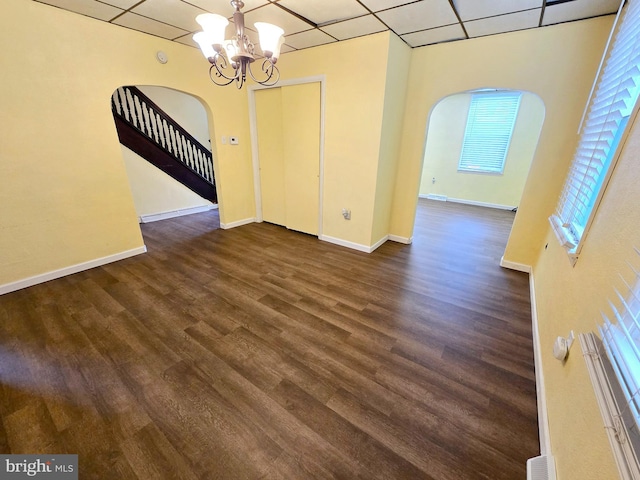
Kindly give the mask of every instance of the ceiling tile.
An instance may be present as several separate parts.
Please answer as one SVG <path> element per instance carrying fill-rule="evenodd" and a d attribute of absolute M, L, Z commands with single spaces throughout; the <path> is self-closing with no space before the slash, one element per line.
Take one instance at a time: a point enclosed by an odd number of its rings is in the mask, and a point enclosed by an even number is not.
<path fill-rule="evenodd" d="M 313 29 L 308 31 L 287 36 L 286 39 L 286 44 L 296 49 L 302 49 L 325 44 L 337 41 L 327 34 L 317 29 Z"/>
<path fill-rule="evenodd" d="M 189 32 L 145 17 L 129 12 L 128 12 L 118 18 L 111 23 L 140 31 L 168 39 L 174 39 Z"/>
<path fill-rule="evenodd" d="M 620 4 L 620 0 L 573 0 L 575 1 L 547 6 L 545 9 L 542 25 L 547 25 L 586 18 L 607 14 L 616 13 Z"/>
<path fill-rule="evenodd" d="M 466 38 L 463 30 L 460 24 L 451 25 L 442 27 L 408 34 L 401 37 L 404 40 L 412 47 L 416 47 Z"/>
<path fill-rule="evenodd" d="M 296 50 L 289 46 L 285 43 L 281 48 L 281 55 L 285 53 L 291 52 Z"/>
<path fill-rule="evenodd" d="M 230 19 L 234 13 L 234 9 L 231 5 L 229 0 L 188 0 L 188 2 L 208 12 L 222 15 Z M 245 5 L 241 11 L 245 13 L 252 9 L 268 4 L 270 0 L 243 0 Z"/>
<path fill-rule="evenodd" d="M 195 17 L 203 12 L 203 10 L 192 5 L 183 2 L 179 0 L 145 0 L 144 2 L 132 9 L 133 12 L 188 31 L 195 31 L 200 30 L 199 24 L 195 21 Z"/>
<path fill-rule="evenodd" d="M 198 45 L 194 40 L 193 42 L 193 33 L 189 32 L 189 33 L 181 37 L 175 38 L 174 41 L 183 44 L 190 46 L 191 46 L 200 50 L 200 49 Z M 205 60 L 204 58 L 203 56 L 203 60 Z"/>
<path fill-rule="evenodd" d="M 374 12 L 387 9 L 406 4 L 411 3 L 416 0 L 360 0 L 364 5 Z"/>
<path fill-rule="evenodd" d="M 514 31 L 537 27 L 539 22 L 541 9 L 535 9 L 511 14 L 503 15 L 465 22 L 465 27 L 470 38 Z"/>
<path fill-rule="evenodd" d="M 322 27 L 322 30 L 331 35 L 341 40 L 357 37 L 379 32 L 386 30 L 386 26 L 373 15 L 372 14 L 360 17 L 342 22 L 336 23 Z"/>
<path fill-rule="evenodd" d="M 281 0 L 277 3 L 310 20 L 316 24 L 324 24 L 330 22 L 334 22 L 364 15 L 369 12 L 355 0 L 324 0 L 321 2 L 311 2 L 308 0 Z"/>
<path fill-rule="evenodd" d="M 103 3 L 104 3 L 117 7 L 124 9 L 128 9 L 140 2 L 140 0 L 99 0 Z"/>
<path fill-rule="evenodd" d="M 379 18 L 384 22 L 399 35 L 441 26 L 458 23 L 457 17 L 447 0 L 423 0 L 417 2 L 378 13 Z"/>
<path fill-rule="evenodd" d="M 282 28 L 285 32 L 285 37 L 289 35 L 313 28 L 313 26 L 289 13 L 273 4 L 268 5 L 249 12 L 245 16 L 245 24 L 253 29 L 254 22 L 266 22 L 274 24 Z"/>
<path fill-rule="evenodd" d="M 37 0 L 43 3 L 54 6 L 77 13 L 101 20 L 108 21 L 114 18 L 123 12 L 123 10 L 106 4 L 91 0 Z"/>
<path fill-rule="evenodd" d="M 542 5 L 546 0 L 243 0 L 247 33 L 257 46 L 257 36 L 253 24 L 258 21 L 265 21 L 281 26 L 285 31 L 287 43 L 283 51 L 299 49 L 379 32 L 390 28 L 412 47 L 455 40 L 463 38 L 456 11 L 466 26 L 470 37 L 475 37 L 537 27 Z M 204 12 L 219 13 L 232 20 L 233 10 L 229 0 L 32 0 L 150 34 L 174 40 L 195 47 L 191 34 L 201 29 L 194 17 Z M 621 0 L 557 0 L 561 3 L 553 4 L 546 7 L 542 26 L 615 13 Z M 234 28 L 232 23 L 226 33 L 231 34 Z"/>
<path fill-rule="evenodd" d="M 540 8 L 544 0 L 452 0 L 460 16 L 463 21 L 476 19 L 509 13 L 536 8 Z"/>

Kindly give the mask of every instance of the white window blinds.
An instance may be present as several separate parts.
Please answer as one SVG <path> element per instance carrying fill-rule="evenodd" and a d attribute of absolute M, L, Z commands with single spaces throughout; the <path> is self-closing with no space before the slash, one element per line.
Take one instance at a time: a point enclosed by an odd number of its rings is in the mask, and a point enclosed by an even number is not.
<path fill-rule="evenodd" d="M 630 265 L 629 275 L 621 276 L 622 293 L 616 289 L 617 306 L 610 302 L 612 315 L 603 315 L 604 323 L 599 329 L 603 344 L 613 372 L 600 375 L 604 380 L 594 382 L 596 392 L 613 450 L 622 479 L 640 478 L 640 465 L 637 460 L 640 449 L 640 275 L 637 267 Z M 599 354 L 596 342 L 593 346 L 587 348 L 586 355 L 598 358 Z"/>
<path fill-rule="evenodd" d="M 620 26 L 605 60 L 581 135 L 555 214 L 550 217 L 550 222 L 561 244 L 565 246 L 570 254 L 577 255 L 582 237 L 600 198 L 628 120 L 638 97 L 640 82 L 640 0 L 629 0 L 622 15 Z"/>
<path fill-rule="evenodd" d="M 628 409 L 636 423 L 627 427 L 640 427 L 640 274 L 637 269 L 630 265 L 632 279 L 630 283 L 621 275 L 622 284 L 624 288 L 623 292 L 615 291 L 619 301 L 618 308 L 611 301 L 612 318 L 603 314 L 604 324 L 599 330 L 606 350 L 626 398 L 626 405 L 622 406 L 621 411 Z"/>
<path fill-rule="evenodd" d="M 475 92 L 472 96 L 458 169 L 462 171 L 492 173 L 502 173 L 520 103 L 521 93 L 508 91 L 494 91 L 490 92 Z"/>

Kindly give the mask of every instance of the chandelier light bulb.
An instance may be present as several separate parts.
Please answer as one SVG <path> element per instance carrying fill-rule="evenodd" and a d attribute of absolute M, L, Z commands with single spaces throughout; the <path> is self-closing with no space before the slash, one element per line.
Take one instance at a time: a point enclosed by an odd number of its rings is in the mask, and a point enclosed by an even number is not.
<path fill-rule="evenodd" d="M 255 22 L 255 26 L 259 33 L 260 45 L 264 55 L 268 58 L 272 56 L 274 52 L 278 49 L 279 42 L 284 33 L 283 29 L 273 24 L 262 22 Z"/>
<path fill-rule="evenodd" d="M 200 24 L 203 29 L 210 37 L 213 45 L 222 45 L 225 39 L 226 28 L 229 23 L 228 19 L 220 15 L 216 14 L 207 13 L 196 16 L 196 22 Z"/>
<path fill-rule="evenodd" d="M 275 50 L 272 55 L 271 59 L 273 63 L 275 63 L 279 57 L 281 52 L 281 48 L 285 41 L 285 37 L 281 36 L 279 40 L 278 44 Z"/>
<path fill-rule="evenodd" d="M 206 59 L 215 58 L 216 52 L 213 46 L 213 42 L 211 36 L 205 32 L 199 32 L 193 35 L 193 40 L 199 45 L 201 50 Z"/>

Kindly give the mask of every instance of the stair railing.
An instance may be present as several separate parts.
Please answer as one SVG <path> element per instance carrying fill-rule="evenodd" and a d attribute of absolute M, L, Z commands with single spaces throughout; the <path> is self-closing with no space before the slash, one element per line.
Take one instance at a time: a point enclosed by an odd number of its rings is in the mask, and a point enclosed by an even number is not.
<path fill-rule="evenodd" d="M 212 156 L 211 152 L 198 141 L 135 86 L 124 86 L 118 88 L 112 96 L 112 112 L 129 124 L 210 184 L 215 185 Z"/>

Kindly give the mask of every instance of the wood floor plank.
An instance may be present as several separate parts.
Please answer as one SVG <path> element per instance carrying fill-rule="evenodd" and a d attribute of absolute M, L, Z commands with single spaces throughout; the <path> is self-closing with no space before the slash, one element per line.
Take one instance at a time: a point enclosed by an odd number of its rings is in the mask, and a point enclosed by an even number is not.
<path fill-rule="evenodd" d="M 462 478 L 468 478 L 475 473 L 473 459 L 465 463 L 458 462 L 457 457 L 432 439 L 430 431 L 411 428 L 406 425 L 401 425 L 392 418 L 361 402 L 354 396 L 343 390 L 339 390 L 327 403 L 328 407 L 350 423 L 377 440 L 386 447 L 432 477 L 441 480 L 456 480 Z"/>
<path fill-rule="evenodd" d="M 428 479 L 433 478 L 401 456 L 389 449 L 375 438 L 363 431 L 356 425 L 343 418 L 290 382 L 284 380 L 271 393 L 272 397 L 283 407 L 349 456 L 357 459 L 361 466 L 367 469 L 371 477 L 379 479 L 402 478 Z"/>
<path fill-rule="evenodd" d="M 152 480 L 197 480 L 198 478 L 192 471 L 187 461 L 173 447 L 163 434 L 152 423 L 141 429 L 134 436 L 124 441 L 122 451 L 133 471 L 137 472 L 137 477 Z"/>
<path fill-rule="evenodd" d="M 343 479 L 365 479 L 369 477 L 364 468 L 295 416 L 291 415 L 288 409 L 282 406 L 266 393 L 233 371 L 219 381 L 215 382 L 215 388 L 248 419 L 282 447 L 284 455 L 289 453 L 297 465 L 292 465 L 288 460 L 281 468 L 274 464 L 273 470 L 277 472 L 282 468 L 286 471 L 292 468 L 320 473 L 318 477 L 300 477 L 304 478 L 323 478 L 328 475 L 332 478 Z"/>
<path fill-rule="evenodd" d="M 0 296 L 0 453 L 78 453 L 81 479 L 346 479 L 512 480 L 526 476 L 526 460 L 539 454 L 528 276 L 498 267 L 514 217 L 511 212 L 420 199 L 412 245 L 387 242 L 368 255 L 263 222 L 221 231 L 217 210 L 141 225 L 148 253 L 12 293 Z"/>

